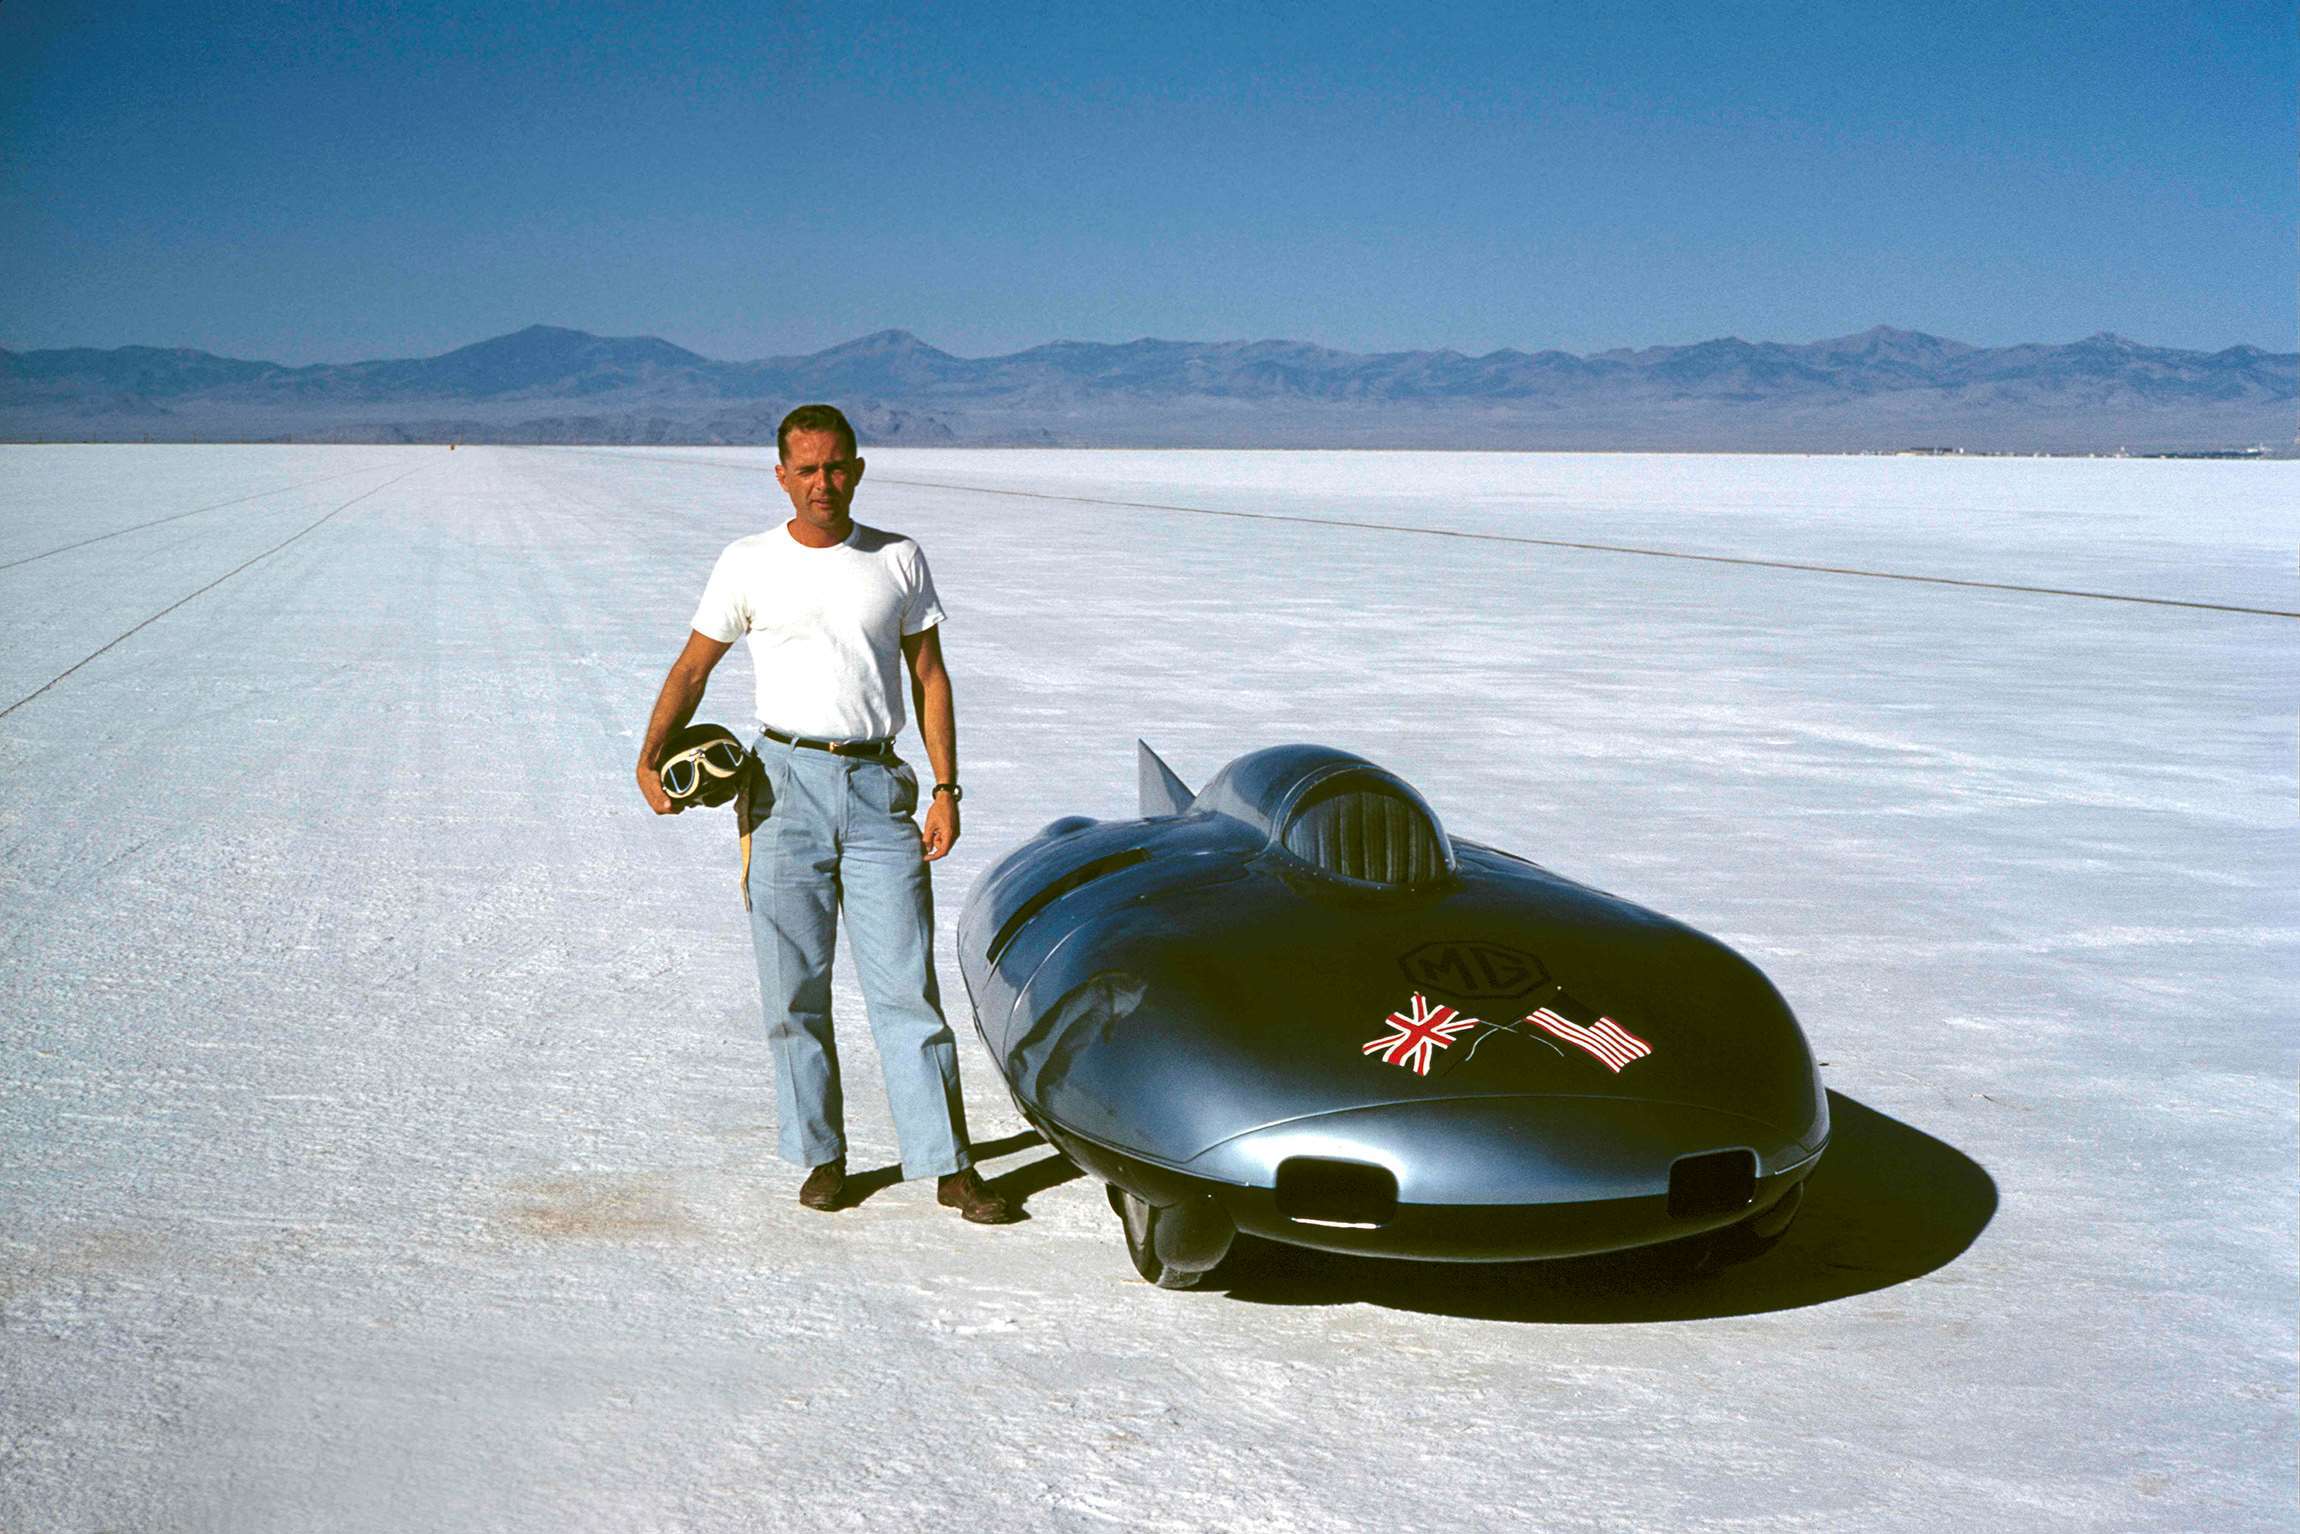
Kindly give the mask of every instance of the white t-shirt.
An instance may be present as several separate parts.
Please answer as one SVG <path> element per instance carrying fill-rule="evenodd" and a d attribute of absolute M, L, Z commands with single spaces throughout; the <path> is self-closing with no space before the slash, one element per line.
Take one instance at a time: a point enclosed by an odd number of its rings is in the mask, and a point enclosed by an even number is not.
<path fill-rule="evenodd" d="M 841 544 L 819 549 L 800 544 L 785 525 L 737 541 L 719 556 L 692 621 L 694 631 L 726 644 L 747 632 L 755 668 L 758 719 L 782 733 L 842 741 L 893 737 L 904 724 L 906 686 L 900 639 L 932 628 L 944 619 L 924 555 L 909 538 L 857 524 Z"/>

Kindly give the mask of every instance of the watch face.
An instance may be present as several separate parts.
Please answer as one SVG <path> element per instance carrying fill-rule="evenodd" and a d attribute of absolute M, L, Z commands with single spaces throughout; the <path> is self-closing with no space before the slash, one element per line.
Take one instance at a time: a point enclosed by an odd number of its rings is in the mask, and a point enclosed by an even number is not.
<path fill-rule="evenodd" d="M 935 785 L 933 792 L 937 794 L 947 794 L 955 803 L 963 799 L 963 791 L 958 783 L 943 783 Z"/>

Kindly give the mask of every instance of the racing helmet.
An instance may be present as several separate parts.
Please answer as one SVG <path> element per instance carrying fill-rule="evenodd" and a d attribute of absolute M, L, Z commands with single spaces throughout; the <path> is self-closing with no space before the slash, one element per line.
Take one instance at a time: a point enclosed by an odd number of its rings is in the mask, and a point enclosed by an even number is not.
<path fill-rule="evenodd" d="M 689 724 L 673 734 L 666 744 L 659 769 L 660 782 L 667 796 L 683 805 L 713 807 L 733 801 L 742 786 L 744 775 L 755 763 L 734 733 L 717 724 Z"/>

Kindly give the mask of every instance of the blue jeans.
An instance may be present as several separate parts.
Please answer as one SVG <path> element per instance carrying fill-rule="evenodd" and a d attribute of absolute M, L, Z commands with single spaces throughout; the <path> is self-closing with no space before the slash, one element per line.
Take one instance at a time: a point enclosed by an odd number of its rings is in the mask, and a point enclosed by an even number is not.
<path fill-rule="evenodd" d="M 908 1178 L 947 1174 L 970 1165 L 953 1034 L 941 1012 L 932 952 L 932 892 L 916 822 L 918 777 L 907 765 L 841 756 L 760 736 L 751 746 L 764 771 L 751 808 L 755 832 L 749 882 L 752 930 L 767 1029 L 774 1053 L 781 1157 L 800 1166 L 816 1166 L 844 1155 L 843 1099 L 831 1015 L 831 972 L 838 914 L 844 912 Z"/>

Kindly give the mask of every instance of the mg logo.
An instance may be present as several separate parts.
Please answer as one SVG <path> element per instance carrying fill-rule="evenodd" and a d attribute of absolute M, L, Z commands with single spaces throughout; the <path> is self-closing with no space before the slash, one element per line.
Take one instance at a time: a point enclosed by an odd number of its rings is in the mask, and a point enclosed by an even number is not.
<path fill-rule="evenodd" d="M 1547 974 L 1535 956 L 1490 942 L 1455 940 L 1426 943 L 1401 956 L 1400 964 L 1410 982 L 1418 987 L 1465 1001 L 1499 999 L 1520 996 L 1546 982 Z"/>

